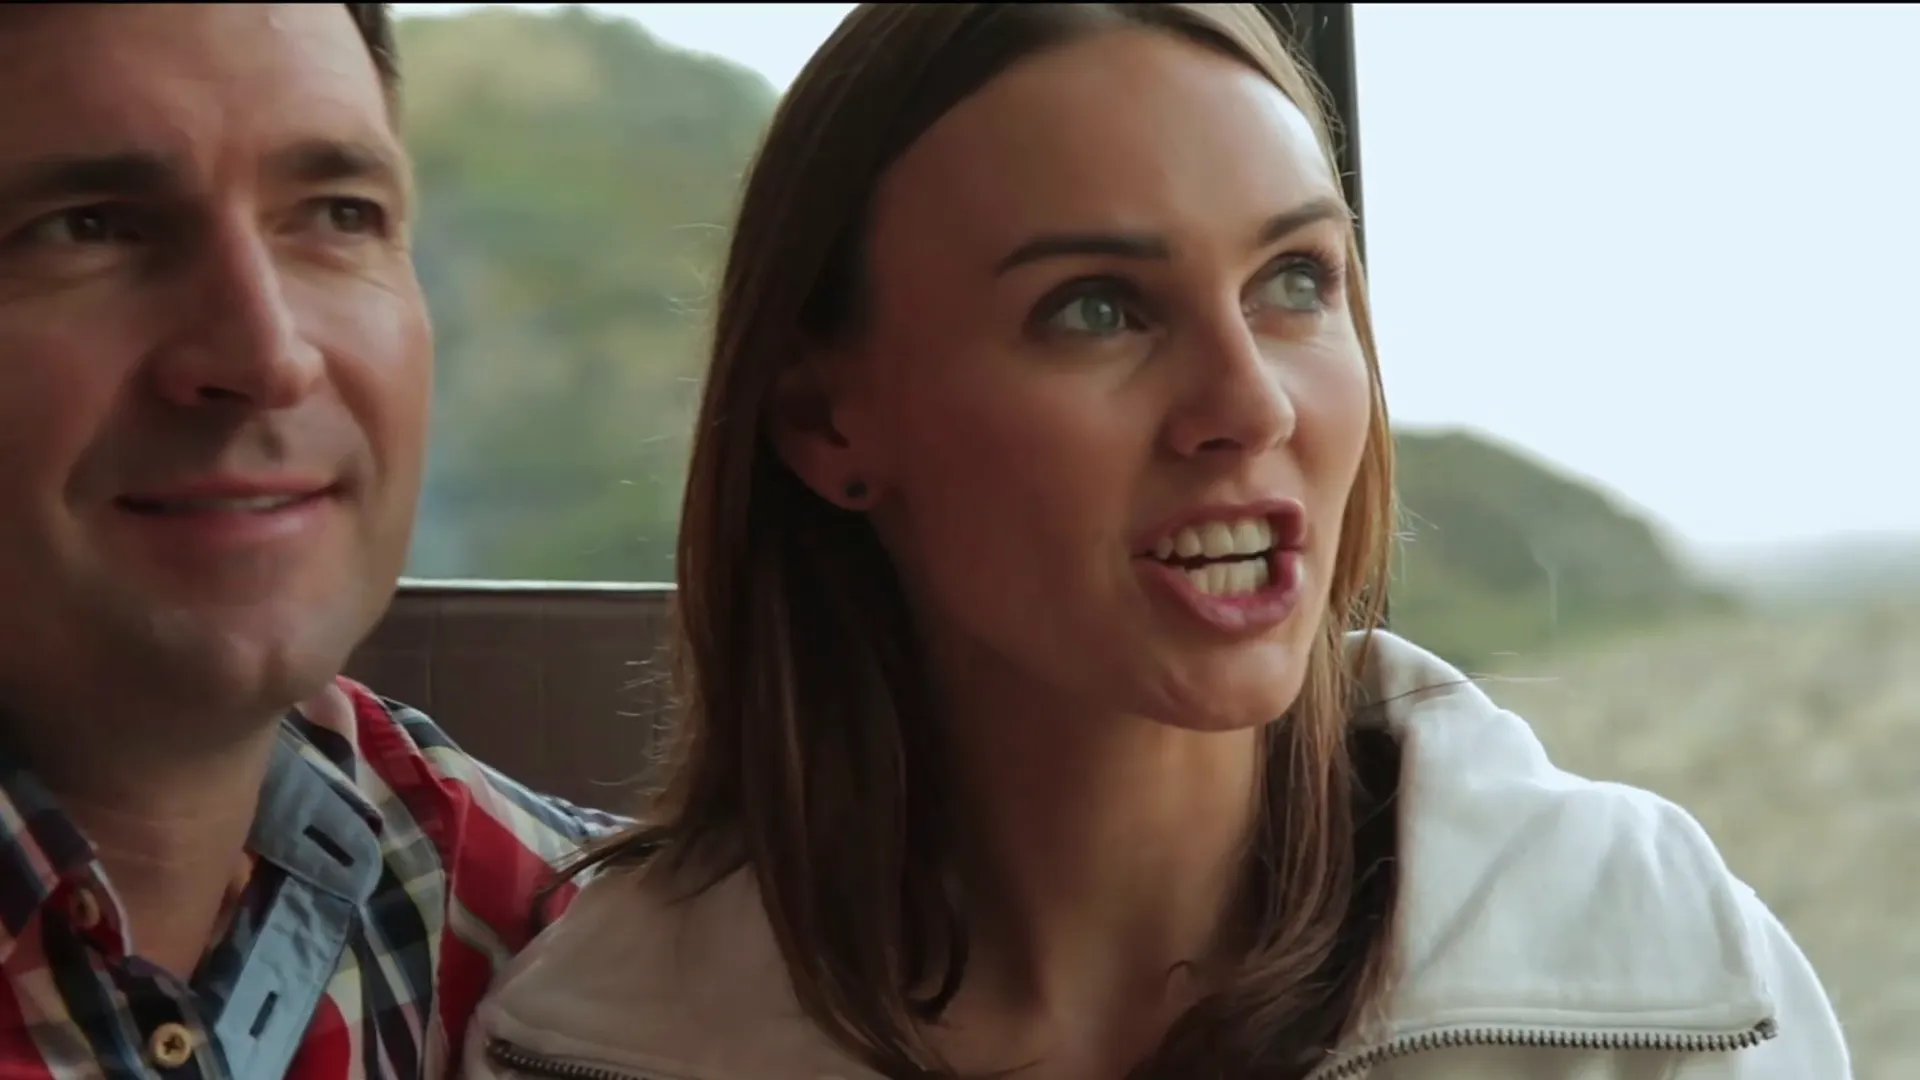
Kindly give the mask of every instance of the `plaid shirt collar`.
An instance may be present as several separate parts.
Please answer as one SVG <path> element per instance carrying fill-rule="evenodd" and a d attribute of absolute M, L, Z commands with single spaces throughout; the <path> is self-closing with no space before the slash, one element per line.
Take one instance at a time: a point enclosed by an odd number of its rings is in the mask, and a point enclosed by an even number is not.
<path fill-rule="evenodd" d="M 65 883 L 93 880 L 109 887 L 93 846 L 14 747 L 0 735 L 0 965 L 7 963 L 20 939 L 30 932 L 47 900 Z M 317 790 L 331 790 L 379 837 L 385 819 L 353 780 L 360 767 L 351 719 L 343 723 L 308 717 L 295 709 L 283 720 L 249 841 L 249 850 L 294 875 L 334 892 L 357 893 L 364 890 L 357 883 L 335 882 L 329 869 L 292 856 L 291 838 L 278 835 L 273 825 L 287 819 L 294 807 L 283 804 L 308 801 Z M 316 775 L 324 787 L 312 784 Z"/>

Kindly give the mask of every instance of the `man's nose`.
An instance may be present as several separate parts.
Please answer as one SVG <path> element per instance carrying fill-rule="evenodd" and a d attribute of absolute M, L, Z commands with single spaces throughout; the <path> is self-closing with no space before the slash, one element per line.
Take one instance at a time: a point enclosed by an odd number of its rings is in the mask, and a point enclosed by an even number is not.
<path fill-rule="evenodd" d="M 268 240 L 257 228 L 232 228 L 212 237 L 186 261 L 174 333 L 152 358 L 158 392 L 169 403 L 189 407 L 226 406 L 266 411 L 291 407 L 312 393 L 325 374 L 322 351 L 308 339 L 288 295 L 289 281 Z"/>
<path fill-rule="evenodd" d="M 1182 394 L 1167 425 L 1166 436 L 1170 449 L 1179 456 L 1190 457 L 1206 453 L 1258 454 L 1290 441 L 1298 424 L 1295 404 L 1286 384 L 1286 372 L 1243 319 L 1236 316 L 1195 335 L 1186 354 L 1179 359 L 1183 368 Z"/>

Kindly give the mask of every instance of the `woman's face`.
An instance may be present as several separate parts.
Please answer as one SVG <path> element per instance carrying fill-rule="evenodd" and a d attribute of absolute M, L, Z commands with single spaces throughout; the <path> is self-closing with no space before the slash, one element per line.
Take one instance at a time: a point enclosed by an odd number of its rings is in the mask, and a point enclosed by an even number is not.
<path fill-rule="evenodd" d="M 814 457 L 818 482 L 865 481 L 874 525 L 895 560 L 928 643 L 949 678 L 1012 680 L 1061 702 L 1193 728 L 1238 728 L 1271 721 L 1293 703 L 1326 608 L 1343 511 L 1362 456 L 1371 387 L 1343 287 L 1349 220 L 1304 114 L 1255 69 L 1162 32 L 1109 30 L 1012 68 L 940 120 L 882 178 L 870 234 L 871 323 L 851 352 L 826 362 L 832 419 L 843 443 Z"/>

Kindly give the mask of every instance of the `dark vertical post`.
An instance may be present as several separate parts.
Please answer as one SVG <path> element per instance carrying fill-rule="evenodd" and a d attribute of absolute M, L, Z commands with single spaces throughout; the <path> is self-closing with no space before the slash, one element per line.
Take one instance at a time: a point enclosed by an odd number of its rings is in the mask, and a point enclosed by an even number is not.
<path fill-rule="evenodd" d="M 1353 5 L 1349 3 L 1298 3 L 1261 5 L 1296 43 L 1301 56 L 1309 62 L 1328 92 L 1335 122 L 1336 156 L 1346 197 L 1356 216 L 1360 251 L 1365 256 L 1359 111 L 1353 40 Z"/>

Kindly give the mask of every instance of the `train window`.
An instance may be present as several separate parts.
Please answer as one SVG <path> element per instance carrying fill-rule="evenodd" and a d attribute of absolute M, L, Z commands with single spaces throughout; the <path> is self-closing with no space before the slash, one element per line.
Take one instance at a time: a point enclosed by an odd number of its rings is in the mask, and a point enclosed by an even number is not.
<path fill-rule="evenodd" d="M 1920 610 L 1920 501 L 1909 497 L 1909 397 L 1920 389 L 1920 327 L 1909 314 L 1920 286 L 1920 141 L 1911 136 L 1920 95 L 1920 8 L 1909 6 L 1353 6 L 1370 281 L 1387 394 L 1398 430 L 1405 534 L 1392 626 L 1484 673 L 1490 694 L 1527 717 L 1564 768 L 1652 788 L 1700 818 L 1733 866 L 1781 916 L 1827 981 L 1863 1077 L 1904 1075 L 1920 1063 L 1920 982 L 1920 931 L 1899 898 L 1912 889 L 1895 865 L 1920 842 L 1913 736 L 1919 702 Z"/>
<path fill-rule="evenodd" d="M 1268 4 L 1316 62 L 1349 128 L 1341 162 L 1360 197 L 1375 327 L 1396 434 L 1403 538 L 1390 595 L 1392 626 L 1485 678 L 1490 693 L 1527 715 L 1567 768 L 1651 787 L 1691 809 L 1791 927 L 1827 979 L 1865 1076 L 1892 1076 L 1919 1062 L 1920 925 L 1899 912 L 1901 853 L 1920 849 L 1912 734 L 1920 693 L 1920 514 L 1907 422 L 1919 396 L 1920 142 L 1911 136 L 1920 99 L 1920 9 L 1913 6 L 1452 6 Z M 417 579 L 637 583 L 671 581 L 676 513 L 714 277 L 737 181 L 783 88 L 850 5 L 399 5 L 408 130 L 423 199 L 418 266 L 438 326 L 440 363 L 431 469 L 409 572 Z"/>
<path fill-rule="evenodd" d="M 424 578 L 647 582 L 671 580 L 673 538 L 711 285 L 739 176 L 783 88 L 849 5 L 399 5 L 407 128 L 423 203 L 416 258 L 439 338 L 432 459 L 408 573 Z"/>
<path fill-rule="evenodd" d="M 631 582 L 671 581 L 673 535 L 714 271 L 739 177 L 779 94 L 851 5 L 543 5 L 399 4 L 408 132 L 424 203 L 417 262 L 437 325 L 440 355 L 432 458 L 408 573 L 418 579 Z M 1279 21 L 1333 58 L 1350 54 L 1347 5 L 1267 5 Z"/>

